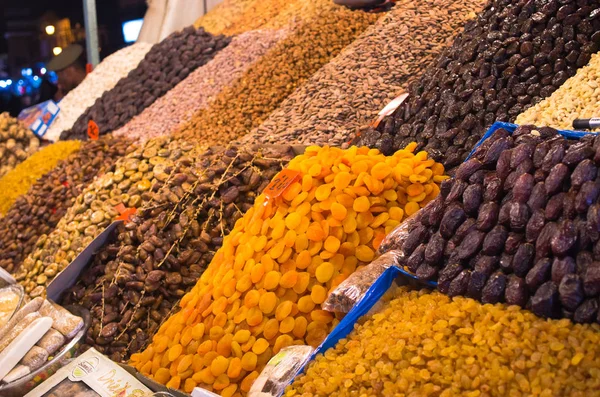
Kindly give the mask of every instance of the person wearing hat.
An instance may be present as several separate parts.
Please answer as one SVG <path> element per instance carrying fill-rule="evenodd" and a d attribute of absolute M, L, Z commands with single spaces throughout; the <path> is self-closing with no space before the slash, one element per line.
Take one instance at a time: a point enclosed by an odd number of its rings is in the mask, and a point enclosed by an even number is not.
<path fill-rule="evenodd" d="M 46 69 L 55 71 L 58 77 L 58 85 L 59 91 L 57 94 L 63 96 L 80 84 L 86 76 L 85 62 L 83 58 L 84 51 L 83 46 L 77 44 L 73 44 L 65 48 L 60 54 L 56 55 L 48 64 Z"/>

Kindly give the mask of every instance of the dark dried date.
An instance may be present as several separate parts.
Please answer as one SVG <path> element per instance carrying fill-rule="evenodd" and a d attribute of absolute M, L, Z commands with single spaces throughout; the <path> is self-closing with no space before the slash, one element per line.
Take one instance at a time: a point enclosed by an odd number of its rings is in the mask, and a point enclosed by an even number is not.
<path fill-rule="evenodd" d="M 473 184 L 466 188 L 463 194 L 463 207 L 465 212 L 471 216 L 476 215 L 483 199 L 483 186 L 479 184 Z"/>
<path fill-rule="evenodd" d="M 441 221 L 440 228 L 440 233 L 444 238 L 449 239 L 453 236 L 455 232 L 461 224 L 465 221 L 466 217 L 465 211 L 461 207 L 455 206 L 448 209 L 445 213 Z"/>
<path fill-rule="evenodd" d="M 510 305 L 519 305 L 517 306 L 525 307 L 529 297 L 527 286 L 524 279 L 515 275 L 509 275 L 508 280 L 505 291 L 505 302 Z"/>
<path fill-rule="evenodd" d="M 538 316 L 550 318 L 556 318 L 560 312 L 558 288 L 552 281 L 548 281 L 540 286 L 536 291 L 531 300 L 531 310 Z"/>
<path fill-rule="evenodd" d="M 482 291 L 482 295 L 481 300 L 484 303 L 489 303 L 494 304 L 500 302 L 503 298 L 506 286 L 506 277 L 502 272 L 497 272 L 492 274 L 486 283 Z"/>
<path fill-rule="evenodd" d="M 477 228 L 482 231 L 488 231 L 492 229 L 496 224 L 498 220 L 499 208 L 498 204 L 494 202 L 487 202 L 481 206 L 477 220 Z"/>
<path fill-rule="evenodd" d="M 542 258 L 537 260 L 534 266 L 528 273 L 525 279 L 526 283 L 530 290 L 534 291 L 545 282 L 550 279 L 552 264 L 552 260 L 549 258 Z"/>
<path fill-rule="evenodd" d="M 496 225 L 486 236 L 483 242 L 482 253 L 486 255 L 499 255 L 503 251 L 505 242 L 508 237 L 508 230 L 504 226 L 500 225 Z"/>
<path fill-rule="evenodd" d="M 533 244 L 529 243 L 522 243 L 519 247 L 514 255 L 512 265 L 513 272 L 520 277 L 525 277 L 534 264 L 535 252 L 535 248 Z"/>
<path fill-rule="evenodd" d="M 561 281 L 559 285 L 559 294 L 561 303 L 564 308 L 570 311 L 575 311 L 584 299 L 583 285 L 579 276 L 575 274 L 567 274 Z"/>

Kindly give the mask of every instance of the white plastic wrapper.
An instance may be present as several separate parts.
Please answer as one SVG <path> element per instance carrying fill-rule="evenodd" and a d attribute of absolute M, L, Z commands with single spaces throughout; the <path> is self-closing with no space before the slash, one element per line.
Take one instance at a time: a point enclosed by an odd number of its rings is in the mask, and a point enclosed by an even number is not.
<path fill-rule="evenodd" d="M 322 305 L 323 310 L 332 312 L 347 313 L 359 302 L 370 287 L 381 275 L 384 271 L 390 267 L 399 265 L 399 261 L 403 255 L 401 251 L 397 250 L 392 250 L 385 253 L 365 267 L 358 270 L 337 286 L 335 290 L 331 292 L 327 299 Z"/>
<path fill-rule="evenodd" d="M 247 396 L 250 397 L 279 397 L 302 369 L 310 359 L 314 350 L 311 346 L 303 345 L 289 346 L 284 348 L 271 359 L 253 384 Z"/>

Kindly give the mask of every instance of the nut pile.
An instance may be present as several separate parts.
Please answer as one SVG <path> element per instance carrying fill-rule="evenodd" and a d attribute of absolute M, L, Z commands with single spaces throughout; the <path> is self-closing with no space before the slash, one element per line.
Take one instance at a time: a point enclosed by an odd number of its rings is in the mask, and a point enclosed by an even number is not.
<path fill-rule="evenodd" d="M 440 1 L 432 0 L 417 3 L 409 0 L 397 1 L 392 10 L 366 31 L 337 57 L 323 67 L 291 95 L 251 134 L 245 138 L 251 141 L 268 142 L 294 142 L 337 145 L 344 143 L 359 127 L 372 120 L 383 107 L 406 87 L 409 80 L 416 77 L 436 59 L 443 48 L 452 43 L 452 38 L 467 20 L 475 17 L 474 11 L 480 11 L 485 1 L 451 0 Z"/>
<path fill-rule="evenodd" d="M 242 18 L 245 12 L 247 12 L 251 6 L 253 6 L 257 3 L 264 3 L 264 0 L 223 0 L 206 14 L 197 19 L 194 25 L 197 29 L 201 27 L 213 34 L 225 34 L 225 30 L 230 28 L 235 25 L 235 22 Z M 244 31 L 237 31 L 231 34 L 241 33 Z M 260 27 L 255 27 L 252 29 L 259 28 Z"/>
<path fill-rule="evenodd" d="M 61 133 L 61 139 L 87 139 L 88 121 L 93 120 L 98 126 L 101 135 L 118 129 L 189 75 L 194 70 L 210 61 L 219 51 L 227 46 L 231 39 L 222 35 L 214 36 L 206 32 L 202 28 L 196 29 L 189 27 L 172 34 L 165 39 L 153 46 L 136 68 L 118 82 L 114 88 L 104 93 L 77 119 L 72 128 Z"/>
<path fill-rule="evenodd" d="M 580 323 L 599 322 L 598 309 L 600 289 L 600 176 L 597 169 L 600 164 L 600 138 L 590 135 L 578 140 L 567 140 L 547 126 L 536 130 L 529 126 L 520 126 L 511 137 L 505 129 L 499 129 L 477 149 L 473 156 L 457 169 L 455 178 L 441 185 L 441 195 L 420 213 L 401 246 L 405 257 L 399 262 L 422 279 L 437 279 L 439 291 L 451 296 L 464 295 L 489 303 L 505 302 L 529 309 L 539 316 L 554 318 L 568 318 Z"/>
<path fill-rule="evenodd" d="M 129 224 L 120 228 L 117 242 L 109 245 L 97 254 L 90 268 L 78 283 L 68 291 L 63 303 L 73 303 L 84 306 L 91 311 L 93 320 L 83 350 L 91 346 L 117 361 L 123 361 L 147 346 L 163 321 L 175 310 L 178 302 L 196 283 L 222 244 L 224 236 L 233 230 L 235 223 L 252 204 L 258 194 L 293 156 L 289 146 L 280 149 L 248 150 L 233 147 L 205 153 L 194 166 L 187 160 L 173 167 L 170 180 Z"/>
<path fill-rule="evenodd" d="M 190 119 L 197 110 L 208 107 L 212 99 L 224 88 L 240 77 L 255 62 L 280 40 L 287 35 L 285 31 L 262 30 L 247 32 L 233 38 L 230 44 L 216 55 L 211 61 L 195 70 L 189 76 L 120 129 L 114 132 L 115 136 L 124 136 L 146 139 L 157 136 L 170 134 L 181 124 Z"/>
<path fill-rule="evenodd" d="M 411 149 L 398 151 L 394 156 L 387 157 L 373 149 L 352 147 L 347 150 L 313 147 L 291 161 L 286 172 L 298 172 L 294 182 L 276 198 L 268 198 L 262 193 L 242 218 L 238 220 L 196 285 L 180 302 L 181 310 L 163 324 L 147 349 L 131 356 L 132 363 L 142 373 L 167 386 L 190 392 L 196 385 L 216 392 L 225 397 L 245 394 L 269 359 L 282 348 L 296 343 L 318 345 L 337 322 L 332 314 L 317 308 L 325 299 L 330 289 L 336 286 L 358 268 L 371 261 L 384 234 L 400 223 L 404 216 L 401 203 L 409 179 L 421 178 L 413 172 L 412 164 L 429 176 L 423 183 L 444 177 L 433 175 L 435 163 L 423 153 L 413 154 Z M 432 189 L 423 202 L 433 198 L 436 192 Z"/>
<path fill-rule="evenodd" d="M 39 149 L 40 143 L 38 138 L 15 118 L 10 117 L 9 113 L 5 112 L 0 114 L 0 178 Z"/>
<path fill-rule="evenodd" d="M 404 146 L 411 141 L 416 141 L 437 160 L 452 168 L 460 164 L 493 121 L 511 121 L 532 105 L 549 96 L 581 67 L 585 66 L 596 51 L 600 42 L 600 11 L 596 2 L 587 0 L 577 1 L 537 1 L 491 0 L 474 22 L 466 25 L 464 31 L 438 59 L 435 66 L 409 87 L 410 96 L 393 114 L 380 124 L 377 130 L 370 128 L 363 132 L 360 140 L 362 144 L 389 152 Z"/>
<path fill-rule="evenodd" d="M 573 120 L 579 118 L 590 118 L 599 116 L 598 104 L 600 100 L 600 54 L 593 54 L 590 63 L 577 71 L 576 75 L 571 78 L 549 97 L 519 115 L 516 120 L 516 124 L 530 124 L 571 130 Z"/>
<path fill-rule="evenodd" d="M 164 138 L 158 138 L 149 141 L 142 147 L 136 149 L 117 162 L 113 169 L 94 181 L 80 194 L 53 231 L 49 234 L 40 236 L 32 253 L 24 260 L 14 277 L 24 286 L 26 293 L 33 297 L 45 294 L 45 288 L 59 272 L 63 270 L 80 252 L 120 214 L 116 207 L 121 204 L 128 208 L 139 208 L 150 198 L 152 189 L 158 189 L 169 177 L 167 170 L 172 167 L 175 161 L 191 152 L 193 145 Z"/>
<path fill-rule="evenodd" d="M 82 144 L 81 149 L 58 163 L 56 167 L 40 178 L 27 193 L 19 197 L 4 217 L 0 219 L 0 266 L 12 273 L 17 269 L 25 257 L 32 252 L 35 244 L 40 236 L 51 232 L 81 192 L 95 177 L 107 171 L 113 166 L 117 159 L 125 155 L 129 142 L 123 139 L 117 139 L 107 136 L 95 141 L 90 141 Z"/>
<path fill-rule="evenodd" d="M 392 395 L 449 397 L 454 396 L 482 397 L 501 396 L 562 396 L 583 397 L 597 394 L 600 387 L 600 327 L 596 325 L 576 325 L 567 320 L 543 320 L 515 306 L 493 305 L 482 305 L 471 299 L 459 297 L 451 299 L 437 292 L 410 291 L 406 287 L 397 289 L 384 298 L 385 306 L 359 323 L 351 334 L 323 354 L 318 356 L 287 390 L 284 396 L 385 396 Z"/>
<path fill-rule="evenodd" d="M 379 18 L 381 14 L 370 14 L 362 12 L 353 12 L 343 7 L 336 6 L 329 0 L 317 0 L 308 2 L 304 1 L 297 11 L 303 18 L 288 36 L 277 44 L 232 85 L 224 89 L 215 99 L 209 108 L 200 111 L 176 133 L 190 139 L 201 139 L 208 144 L 221 144 L 244 135 L 257 126 L 290 94 L 308 78 Z"/>
<path fill-rule="evenodd" d="M 36 181 L 45 174 L 54 168 L 59 161 L 67 158 L 70 154 L 79 150 L 82 142 L 77 141 L 59 142 L 47 146 L 36 152 L 5 175 L 0 178 L 0 216 L 6 213 L 20 195 L 25 194 Z"/>
<path fill-rule="evenodd" d="M 88 75 L 79 85 L 67 94 L 61 101 L 59 105 L 60 111 L 45 135 L 45 138 L 54 141 L 58 139 L 62 131 L 70 129 L 78 118 L 105 92 L 113 88 L 121 78 L 125 77 L 128 73 L 138 65 L 152 46 L 151 44 L 139 42 L 122 49 L 109 56 L 96 66 L 92 73 Z"/>

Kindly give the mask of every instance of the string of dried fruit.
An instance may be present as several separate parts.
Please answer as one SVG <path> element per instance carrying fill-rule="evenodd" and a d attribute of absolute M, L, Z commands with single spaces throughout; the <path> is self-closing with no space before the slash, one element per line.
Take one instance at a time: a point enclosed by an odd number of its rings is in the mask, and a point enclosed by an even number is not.
<path fill-rule="evenodd" d="M 384 235 L 401 222 L 405 213 L 410 214 L 414 205 L 418 211 L 419 203 L 407 200 L 406 189 L 415 184 L 429 186 L 429 193 L 423 193 L 420 203 L 426 203 L 437 195 L 437 182 L 445 178 L 438 173 L 444 170 L 423 152 L 414 154 L 415 144 L 388 157 L 365 147 L 347 149 L 309 147 L 304 154 L 292 160 L 287 169 L 293 182 L 278 198 L 269 199 L 262 193 L 243 217 L 239 219 L 208 267 L 192 290 L 181 299 L 181 311 L 170 317 L 160 328 L 147 349 L 131 356 L 132 363 L 144 374 L 170 387 L 190 391 L 197 386 L 217 391 L 223 396 L 244 395 L 269 359 L 283 347 L 296 343 L 318 345 L 337 322 L 332 314 L 315 308 L 324 301 L 329 290 L 335 287 L 356 269 L 371 261 Z"/>
<path fill-rule="evenodd" d="M 184 80 L 130 121 L 124 126 L 114 132 L 115 136 L 126 136 L 139 139 L 147 139 L 158 136 L 170 134 L 191 118 L 196 111 L 208 107 L 210 103 L 221 90 L 243 75 L 246 70 L 280 40 L 287 35 L 286 31 L 261 30 L 247 32 L 233 38 L 230 44 L 216 55 L 211 61 L 195 70 Z"/>
<path fill-rule="evenodd" d="M 33 184 L 42 176 L 54 168 L 59 161 L 65 159 L 72 153 L 80 149 L 81 142 L 76 141 L 70 142 L 58 142 L 45 147 L 33 154 L 23 162 L 19 164 L 11 171 L 0 178 L 0 214 L 4 215 L 14 203 L 17 198 L 28 191 Z"/>
<path fill-rule="evenodd" d="M 112 167 L 117 159 L 125 155 L 130 142 L 124 139 L 114 139 L 110 135 L 97 140 L 84 143 L 79 150 L 58 163 L 56 167 L 40 178 L 27 193 L 19 197 L 7 213 L 0 221 L 0 267 L 10 272 L 14 272 L 20 265 L 24 258 L 32 252 L 35 244 L 40 236 L 51 232 L 81 192 L 97 175 L 101 175 Z"/>
<path fill-rule="evenodd" d="M 593 54 L 588 65 L 577 71 L 576 75 L 568 80 L 548 98 L 525 111 L 516 118 L 516 124 L 529 124 L 541 126 L 547 126 L 562 129 L 572 129 L 573 120 L 579 118 L 590 118 L 599 116 L 598 103 L 600 99 L 599 79 L 600 71 L 600 54 Z"/>
<path fill-rule="evenodd" d="M 276 142 L 341 145 L 346 142 L 357 129 L 373 119 L 384 106 L 407 87 L 409 80 L 415 78 L 433 62 L 467 21 L 475 17 L 474 11 L 480 11 L 486 1 L 448 0 L 429 0 L 417 3 L 410 0 L 396 1 L 395 7 L 360 36 L 338 56 L 323 67 L 284 101 L 263 123 L 244 139 L 251 142 L 272 143 Z"/>
<path fill-rule="evenodd" d="M 33 297 L 44 295 L 47 284 L 62 270 L 100 233 L 120 214 L 116 207 L 121 203 L 127 208 L 138 208 L 151 198 L 151 189 L 159 189 L 169 176 L 169 170 L 177 159 L 193 154 L 194 145 L 165 138 L 157 138 L 146 143 L 118 161 L 113 169 L 94 181 L 80 194 L 53 231 L 48 235 L 42 235 L 36 243 L 34 251 L 25 260 L 14 276 L 23 286 L 26 293 Z"/>
<path fill-rule="evenodd" d="M 477 397 L 530 395 L 583 397 L 596 394 L 600 388 L 600 348 L 598 342 L 600 328 L 596 325 L 576 325 L 566 320 L 543 320 L 515 306 L 493 305 L 482 305 L 473 300 L 460 297 L 451 299 L 437 292 L 411 291 L 404 287 L 392 292 L 384 299 L 384 307 L 356 325 L 354 331 L 335 346 L 316 358 L 285 392 L 284 397 L 301 396 L 409 395 L 414 396 L 436 395 L 442 397 L 460 396 Z"/>
<path fill-rule="evenodd" d="M 599 50 L 600 38 L 600 10 L 597 3 L 589 0 L 575 1 L 550 1 L 490 0 L 485 9 L 474 22 L 466 25 L 464 31 L 438 60 L 436 67 L 430 69 L 409 88 L 410 97 L 375 130 L 371 128 L 363 133 L 359 143 L 389 152 L 417 140 L 420 146 L 448 168 L 458 166 L 487 129 L 495 121 L 511 121 L 528 108 L 549 96 L 580 68 L 588 63 L 592 54 Z"/>
<path fill-rule="evenodd" d="M 11 170 L 17 165 L 39 149 L 40 143 L 38 138 L 15 118 L 10 117 L 9 113 L 5 112 L 0 113 L 0 178 Z"/>
<path fill-rule="evenodd" d="M 286 39 L 281 41 L 255 64 L 238 80 L 219 94 L 209 108 L 200 111 L 174 135 L 192 139 L 200 139 L 208 145 L 221 144 L 244 135 L 257 126 L 290 94 L 308 78 L 337 54 L 357 36 L 378 19 L 381 14 L 371 14 L 358 11 L 354 12 L 342 7 L 334 5 L 330 0 L 317 0 L 309 2 L 304 1 L 298 15 L 304 16 Z"/>
<path fill-rule="evenodd" d="M 418 218 L 402 245 L 405 256 L 400 262 L 422 279 L 437 279 L 439 290 L 451 296 L 466 295 L 486 303 L 506 302 L 530 309 L 537 315 L 552 318 L 569 318 L 581 323 L 600 322 L 597 315 L 600 291 L 600 215 L 598 167 L 600 163 L 600 138 L 591 135 L 578 140 L 567 140 L 547 126 L 533 131 L 531 126 L 520 126 L 511 137 L 503 128 L 497 131 L 477 149 L 473 157 L 459 167 L 454 178 L 441 185 L 441 194 Z"/>
<path fill-rule="evenodd" d="M 98 125 L 100 134 L 104 134 L 118 129 L 189 75 L 194 70 L 210 61 L 219 51 L 227 46 L 231 39 L 222 35 L 214 36 L 201 29 L 196 29 L 189 27 L 172 34 L 152 47 L 140 64 L 125 77 L 120 80 L 113 89 L 105 92 L 77 119 L 72 128 L 61 133 L 61 139 L 87 139 L 88 122 L 92 120 Z"/>
<path fill-rule="evenodd" d="M 118 240 L 99 252 L 90 268 L 76 285 L 67 292 L 64 302 L 82 305 L 91 311 L 93 320 L 83 349 L 93 346 L 116 361 L 126 361 L 131 354 L 145 348 L 162 323 L 175 310 L 180 298 L 193 287 L 236 222 L 253 203 L 258 194 L 293 155 L 290 147 L 254 150 L 232 147 L 225 150 L 208 151 L 201 156 L 195 165 L 189 162 L 176 164 L 172 172 L 173 177 L 133 219 L 131 223 L 119 228 Z"/>

